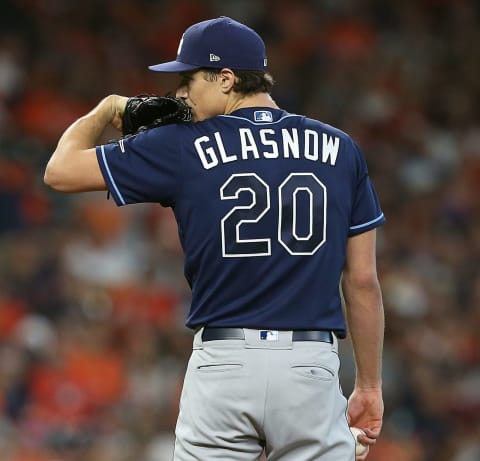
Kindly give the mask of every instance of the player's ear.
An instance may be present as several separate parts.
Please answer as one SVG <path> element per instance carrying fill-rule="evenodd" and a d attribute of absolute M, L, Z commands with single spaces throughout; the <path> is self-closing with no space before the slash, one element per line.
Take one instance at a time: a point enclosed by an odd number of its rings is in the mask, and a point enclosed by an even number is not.
<path fill-rule="evenodd" d="M 236 78 L 234 73 L 231 69 L 225 68 L 219 72 L 219 78 L 220 86 L 223 92 L 226 93 L 230 91 L 234 85 L 235 84 L 235 80 Z"/>

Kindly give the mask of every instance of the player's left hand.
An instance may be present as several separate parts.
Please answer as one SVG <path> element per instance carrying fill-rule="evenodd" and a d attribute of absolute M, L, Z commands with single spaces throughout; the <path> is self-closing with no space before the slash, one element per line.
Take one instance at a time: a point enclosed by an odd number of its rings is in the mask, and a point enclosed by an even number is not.
<path fill-rule="evenodd" d="M 121 103 L 124 110 L 122 117 L 122 133 L 125 137 L 137 134 L 142 131 L 157 127 L 175 123 L 182 123 L 191 122 L 192 118 L 191 109 L 183 99 L 170 96 L 162 96 L 143 94 L 128 98 L 124 107 L 122 99 Z"/>
<path fill-rule="evenodd" d="M 128 99 L 128 97 L 117 95 L 110 95 L 108 98 L 111 105 L 111 110 L 113 115 L 111 123 L 114 127 L 116 129 L 121 132 L 123 128 L 122 123 L 122 119 Z"/>

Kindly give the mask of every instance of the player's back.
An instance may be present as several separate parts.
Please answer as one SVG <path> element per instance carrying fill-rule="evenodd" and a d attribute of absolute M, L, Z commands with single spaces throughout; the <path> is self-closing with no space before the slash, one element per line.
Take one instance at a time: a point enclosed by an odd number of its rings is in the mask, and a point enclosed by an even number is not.
<path fill-rule="evenodd" d="M 191 125 L 178 126 L 181 155 L 180 186 L 174 200 L 174 209 L 186 257 L 185 271 L 192 288 L 192 305 L 187 324 L 193 327 L 200 325 L 282 329 L 337 329 L 341 335 L 345 327 L 341 312 L 338 286 L 345 257 L 345 249 L 348 236 L 378 225 L 383 216 L 369 181 L 363 156 L 353 141 L 343 132 L 314 120 L 269 108 L 248 108 Z"/>

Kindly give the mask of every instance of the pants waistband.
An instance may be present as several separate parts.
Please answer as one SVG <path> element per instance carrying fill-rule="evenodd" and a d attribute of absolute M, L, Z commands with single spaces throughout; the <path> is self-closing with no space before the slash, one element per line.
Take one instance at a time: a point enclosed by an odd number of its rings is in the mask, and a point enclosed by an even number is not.
<path fill-rule="evenodd" d="M 245 340 L 245 331 L 241 328 L 223 328 L 205 327 L 201 335 L 202 341 L 204 342 L 216 340 Z M 324 342 L 332 344 L 334 341 L 332 332 L 328 330 L 292 330 L 292 341 L 311 341 Z M 258 330 L 258 339 L 268 341 L 275 341 L 278 336 L 279 331 L 275 330 Z"/>

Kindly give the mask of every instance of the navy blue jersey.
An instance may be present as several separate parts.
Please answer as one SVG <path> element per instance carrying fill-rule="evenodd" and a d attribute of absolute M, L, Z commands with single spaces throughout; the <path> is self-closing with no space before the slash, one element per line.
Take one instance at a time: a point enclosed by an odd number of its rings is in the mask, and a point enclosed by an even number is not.
<path fill-rule="evenodd" d="M 173 209 L 178 225 L 180 239 L 185 255 L 185 275 L 192 289 L 191 307 L 186 323 L 191 329 L 202 325 L 264 329 L 330 329 L 345 335 L 345 323 L 341 307 L 339 284 L 345 261 L 347 238 L 380 226 L 385 220 L 369 177 L 364 157 L 355 142 L 342 131 L 321 122 L 275 109 L 258 107 L 238 110 L 229 115 L 218 116 L 202 122 L 158 127 L 117 142 L 97 147 L 98 160 L 108 188 L 118 205 L 142 202 L 157 202 Z"/>

